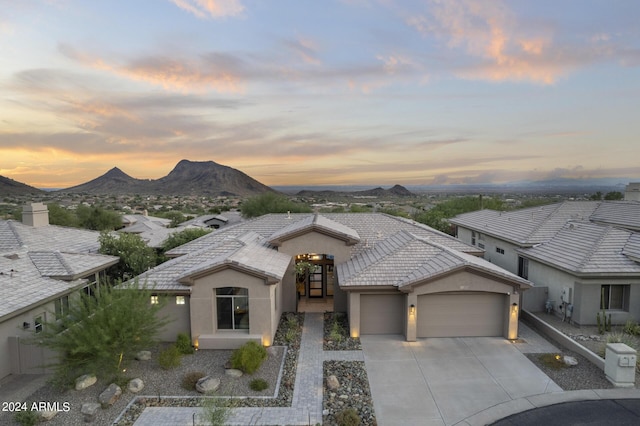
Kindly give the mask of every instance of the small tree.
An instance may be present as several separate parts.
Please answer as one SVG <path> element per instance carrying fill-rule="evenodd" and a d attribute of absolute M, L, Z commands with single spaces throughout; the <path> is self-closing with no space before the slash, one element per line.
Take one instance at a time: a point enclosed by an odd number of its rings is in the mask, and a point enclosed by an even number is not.
<path fill-rule="evenodd" d="M 249 218 L 256 217 L 270 213 L 284 213 L 288 212 L 297 213 L 305 213 L 313 211 L 308 205 L 301 203 L 296 203 L 290 200 L 287 196 L 271 192 L 266 192 L 266 193 L 250 198 L 243 202 L 241 206 L 241 212 L 244 217 Z"/>
<path fill-rule="evenodd" d="M 119 373 L 138 351 L 148 348 L 156 343 L 156 337 L 160 329 L 168 323 L 167 319 L 159 317 L 158 312 L 163 304 L 151 304 L 151 291 L 143 287 L 138 289 L 138 282 L 113 287 L 103 283 L 99 285 L 94 295 L 88 295 L 81 291 L 70 300 L 68 314 L 45 323 L 41 332 L 34 336 L 34 341 L 38 344 L 58 352 L 58 362 L 54 365 L 56 376 L 63 379 L 89 372 L 108 379 Z"/>
<path fill-rule="evenodd" d="M 115 279 L 123 279 L 136 276 L 156 265 L 157 258 L 155 250 L 147 245 L 139 235 L 127 233 L 102 232 L 99 238 L 100 246 L 99 253 L 120 257 L 120 263 L 108 269 L 108 275 Z"/>
<path fill-rule="evenodd" d="M 83 205 L 79 205 L 76 210 L 76 214 L 79 226 L 86 229 L 102 231 L 109 230 L 115 230 L 122 227 L 122 219 L 119 214 L 114 211 L 101 208 L 96 206 L 90 207 Z"/>
<path fill-rule="evenodd" d="M 180 246 L 210 233 L 211 231 L 207 229 L 201 228 L 188 228 L 184 230 L 173 234 L 168 237 L 163 244 L 162 248 L 164 252 L 171 250 L 173 248 Z"/>

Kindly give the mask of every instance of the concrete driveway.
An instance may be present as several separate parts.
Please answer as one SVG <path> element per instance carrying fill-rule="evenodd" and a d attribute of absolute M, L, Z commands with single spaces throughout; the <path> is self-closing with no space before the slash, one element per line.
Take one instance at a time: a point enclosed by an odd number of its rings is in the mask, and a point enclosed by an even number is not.
<path fill-rule="evenodd" d="M 563 391 L 553 381 L 540 370 L 510 342 L 502 338 L 437 338 L 421 339 L 417 342 L 406 342 L 401 335 L 363 335 L 361 339 L 367 371 L 377 419 L 379 425 L 453 425 L 483 410 L 508 401 L 537 394 Z"/>

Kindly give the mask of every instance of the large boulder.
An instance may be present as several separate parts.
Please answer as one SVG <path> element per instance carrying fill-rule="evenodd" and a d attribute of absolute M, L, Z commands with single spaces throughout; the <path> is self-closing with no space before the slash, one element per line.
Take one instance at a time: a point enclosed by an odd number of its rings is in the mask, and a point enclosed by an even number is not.
<path fill-rule="evenodd" d="M 39 413 L 41 420 L 41 421 L 45 422 L 50 420 L 58 414 L 58 411 L 56 410 L 47 410 L 43 411 L 40 411 Z"/>
<path fill-rule="evenodd" d="M 142 350 L 144 351 L 140 351 L 136 354 L 135 359 L 139 361 L 147 361 L 151 359 L 151 355 L 152 355 L 150 351 L 148 351 Z"/>
<path fill-rule="evenodd" d="M 578 360 L 574 357 L 566 355 L 563 356 L 563 361 L 566 365 L 570 367 L 577 366 L 578 364 Z"/>
<path fill-rule="evenodd" d="M 240 370 L 236 369 L 226 369 L 224 373 L 228 376 L 237 378 L 242 376 L 243 374 L 244 373 Z"/>
<path fill-rule="evenodd" d="M 205 376 L 197 381 L 195 387 L 198 392 L 206 394 L 207 393 L 216 391 L 220 385 L 220 379 L 209 376 Z"/>
<path fill-rule="evenodd" d="M 141 391 L 144 387 L 144 383 L 141 378 L 136 378 L 131 380 L 128 384 L 128 390 L 133 393 L 137 393 Z"/>
<path fill-rule="evenodd" d="M 82 390 L 86 388 L 91 386 L 97 382 L 97 377 L 93 374 L 86 374 L 79 377 L 75 380 L 75 389 L 78 390 Z"/>
<path fill-rule="evenodd" d="M 114 404 L 120 396 L 122 392 L 121 388 L 116 384 L 112 383 L 99 395 L 98 399 L 103 408 L 107 408 Z"/>
<path fill-rule="evenodd" d="M 336 376 L 335 375 L 331 375 L 329 376 L 328 376 L 326 381 L 327 387 L 328 389 L 335 390 L 339 388 L 340 386 L 340 384 Z"/>

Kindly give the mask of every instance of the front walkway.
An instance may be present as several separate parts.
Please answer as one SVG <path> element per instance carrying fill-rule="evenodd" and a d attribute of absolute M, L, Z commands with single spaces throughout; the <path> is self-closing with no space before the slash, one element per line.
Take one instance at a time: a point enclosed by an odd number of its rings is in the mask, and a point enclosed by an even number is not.
<path fill-rule="evenodd" d="M 363 351 L 323 351 L 323 314 L 307 312 L 305 317 L 296 373 L 296 377 L 293 398 L 291 407 L 245 407 L 233 409 L 231 417 L 228 421 L 228 425 L 309 425 L 322 424 L 323 376 L 323 361 L 330 360 L 364 361 Z M 174 426 L 179 425 L 192 426 L 194 417 L 200 413 L 201 408 L 181 407 L 147 407 L 135 423 L 136 426 Z"/>

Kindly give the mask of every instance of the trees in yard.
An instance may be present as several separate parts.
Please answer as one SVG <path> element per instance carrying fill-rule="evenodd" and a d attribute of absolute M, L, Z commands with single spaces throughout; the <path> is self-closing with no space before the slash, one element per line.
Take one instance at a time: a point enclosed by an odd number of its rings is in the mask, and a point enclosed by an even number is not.
<path fill-rule="evenodd" d="M 243 216 L 247 218 L 251 218 L 270 213 L 285 213 L 289 212 L 294 213 L 307 213 L 312 211 L 310 207 L 302 203 L 296 203 L 292 201 L 284 195 L 271 192 L 266 192 L 266 193 L 250 198 L 243 202 L 240 208 Z"/>
<path fill-rule="evenodd" d="M 447 219 L 448 219 L 463 213 L 484 209 L 499 210 L 504 210 L 504 202 L 500 199 L 484 197 L 481 194 L 479 197 L 469 196 L 456 198 L 442 202 L 427 211 L 416 214 L 414 220 L 425 224 L 433 228 L 446 233 L 451 233 L 451 227 Z"/>
<path fill-rule="evenodd" d="M 155 250 L 147 245 L 138 234 L 123 233 L 103 232 L 99 235 L 100 253 L 120 257 L 120 262 L 108 269 L 107 274 L 114 279 L 125 279 L 134 277 L 155 266 L 157 262 L 157 256 Z"/>
<path fill-rule="evenodd" d="M 111 210 L 107 210 L 97 206 L 89 207 L 81 204 L 77 206 L 76 213 L 79 227 L 92 230 L 104 231 L 105 230 L 115 230 L 122 227 L 122 220 L 120 216 L 117 212 Z"/>
<path fill-rule="evenodd" d="M 119 374 L 138 351 L 148 349 L 157 342 L 156 337 L 159 331 L 169 321 L 157 315 L 163 303 L 151 304 L 151 291 L 143 287 L 139 289 L 138 282 L 115 287 L 102 283 L 91 296 L 82 291 L 70 297 L 68 311 L 51 321 L 45 323 L 41 332 L 34 336 L 35 343 L 58 352 L 58 362 L 54 365 L 56 378 L 63 384 L 82 374 L 93 373 L 97 376 L 109 379 Z"/>
<path fill-rule="evenodd" d="M 211 232 L 209 229 L 199 228 L 188 228 L 184 230 L 170 235 L 164 242 L 162 246 L 163 252 L 169 251 L 173 248 L 180 246 L 205 235 Z"/>

